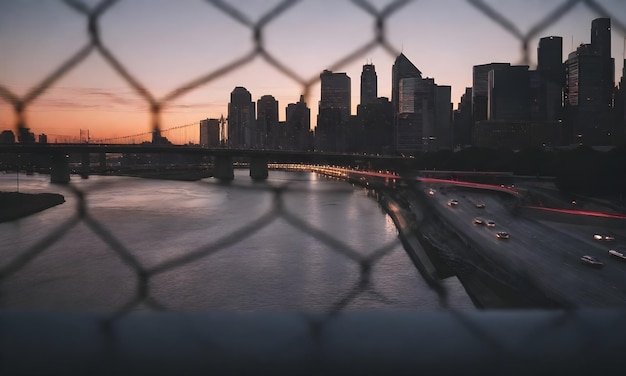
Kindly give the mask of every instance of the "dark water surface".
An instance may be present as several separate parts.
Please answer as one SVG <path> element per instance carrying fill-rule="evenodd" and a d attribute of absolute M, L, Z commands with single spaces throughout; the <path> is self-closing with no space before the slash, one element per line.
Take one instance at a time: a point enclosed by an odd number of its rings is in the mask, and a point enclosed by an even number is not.
<path fill-rule="evenodd" d="M 166 268 L 150 278 L 150 296 L 171 310 L 280 311 L 326 311 L 349 295 L 360 278 L 359 264 L 345 255 L 343 251 L 367 255 L 386 245 L 393 244 L 392 249 L 373 266 L 371 285 L 348 303 L 344 310 L 428 310 L 441 308 L 437 296 L 424 282 L 399 243 L 396 229 L 392 221 L 363 189 L 308 173 L 270 171 L 269 181 L 258 183 L 249 179 L 247 170 L 236 170 L 235 182 L 228 185 L 217 184 L 212 178 L 197 182 L 153 180 L 136 178 L 92 176 L 85 181 L 73 176 L 71 184 L 86 194 L 88 205 L 87 213 L 99 231 L 109 234 L 109 244 L 81 221 L 1 284 L 0 306 L 4 309 L 113 310 L 121 307 L 136 296 L 138 279 L 136 270 L 123 261 L 121 254 L 129 254 L 146 270 L 197 252 L 206 252 L 205 257 Z M 49 176 L 21 176 L 19 183 L 21 193 L 59 192 L 66 197 L 66 203 L 20 220 L 0 224 L 0 265 L 5 266 L 51 234 L 56 233 L 77 216 L 77 197 L 65 187 L 48 184 Z M 451 306 L 462 309 L 473 309 L 473 304 L 455 277 L 445 280 Z M 245 228 L 255 221 L 275 211 L 276 198 L 271 187 L 286 186 L 288 191 L 280 196 L 283 209 L 297 220 L 280 216 L 264 222 L 253 232 Z M 326 243 L 294 225 L 298 221 L 305 221 L 307 229 L 328 235 L 346 247 Z M 16 190 L 16 174 L 0 174 L 0 191 Z M 226 239 L 226 245 L 215 246 Z M 146 309 L 141 305 L 134 309 Z"/>

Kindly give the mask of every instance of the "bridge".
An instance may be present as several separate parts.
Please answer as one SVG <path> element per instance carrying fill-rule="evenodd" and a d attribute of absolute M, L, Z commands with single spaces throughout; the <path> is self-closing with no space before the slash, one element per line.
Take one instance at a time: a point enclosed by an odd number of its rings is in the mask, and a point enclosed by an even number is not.
<path fill-rule="evenodd" d="M 408 159 L 396 156 L 336 153 L 284 150 L 262 149 L 212 148 L 188 145 L 142 144 L 96 144 L 86 143 L 36 144 L 16 144 L 0 145 L 0 154 L 7 153 L 19 155 L 24 154 L 50 156 L 50 169 L 51 182 L 63 184 L 69 182 L 71 171 L 69 161 L 69 155 L 81 155 L 81 176 L 86 177 L 90 174 L 90 154 L 98 154 L 101 168 L 106 168 L 106 154 L 144 154 L 202 156 L 212 158 L 213 174 L 215 178 L 226 181 L 234 179 L 234 159 L 246 159 L 250 168 L 250 178 L 257 180 L 263 180 L 268 178 L 268 163 L 290 162 L 295 163 L 324 164 L 362 168 L 387 168 L 402 169 Z"/>

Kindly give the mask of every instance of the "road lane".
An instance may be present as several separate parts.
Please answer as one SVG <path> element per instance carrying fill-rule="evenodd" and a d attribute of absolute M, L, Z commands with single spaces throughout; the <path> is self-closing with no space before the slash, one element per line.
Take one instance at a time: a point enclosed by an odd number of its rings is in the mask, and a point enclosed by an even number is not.
<path fill-rule="evenodd" d="M 447 188 L 442 185 L 424 185 L 419 187 L 426 201 L 430 203 L 435 212 L 443 218 L 453 230 L 469 241 L 475 244 L 483 257 L 506 271 L 527 279 L 551 296 L 556 296 L 573 305 L 583 307 L 626 307 L 626 263 L 608 256 L 609 243 L 593 241 L 593 234 L 601 229 L 593 226 L 550 224 L 516 214 L 505 204 L 505 200 L 497 194 L 458 188 Z M 600 258 L 605 264 L 602 269 L 594 269 L 580 263 L 581 255 L 591 255 Z M 495 221 L 495 227 L 473 224 L 471 220 L 476 217 Z M 499 239 L 494 235 L 499 231 L 507 231 L 511 237 L 505 240 Z M 458 205 L 453 206 L 447 205 L 450 199 L 458 199 Z M 477 202 L 484 202 L 487 206 L 482 209 L 476 208 Z M 427 194 L 431 188 L 436 192 L 432 195 Z M 618 237 L 614 244 L 621 244 Z"/>

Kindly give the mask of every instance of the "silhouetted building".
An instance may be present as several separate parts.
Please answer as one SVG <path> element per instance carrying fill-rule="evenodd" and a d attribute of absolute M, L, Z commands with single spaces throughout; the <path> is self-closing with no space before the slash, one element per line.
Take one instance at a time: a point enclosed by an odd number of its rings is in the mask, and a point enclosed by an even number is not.
<path fill-rule="evenodd" d="M 434 89 L 435 115 L 435 128 L 434 135 L 436 138 L 436 150 L 447 149 L 452 149 L 454 144 L 453 143 L 452 109 L 451 94 L 451 86 L 447 86 L 435 85 Z"/>
<path fill-rule="evenodd" d="M 349 76 L 345 73 L 334 73 L 328 70 L 324 70 L 320 76 L 321 84 L 321 95 L 319 106 L 318 116 L 315 133 L 316 143 L 316 149 L 324 151 L 341 151 L 345 150 L 346 136 L 346 130 L 344 127 L 350 116 L 351 102 L 351 81 Z"/>
<path fill-rule="evenodd" d="M 592 21 L 592 44 L 582 44 L 573 52 L 569 54 L 566 64 L 567 84 L 567 100 L 566 104 L 568 120 L 573 129 L 573 142 L 590 145 L 610 145 L 613 122 L 611 112 L 613 104 L 614 76 L 614 60 L 610 55 L 610 18 L 601 18 Z"/>
<path fill-rule="evenodd" d="M 311 117 L 310 110 L 307 105 L 302 94 L 298 102 L 289 104 L 286 109 L 286 123 L 285 127 L 286 139 L 286 144 L 282 147 L 289 150 L 299 150 L 301 151 L 312 150 L 313 147 L 310 143 L 310 121 Z"/>
<path fill-rule="evenodd" d="M 363 152 L 371 154 L 379 154 L 388 153 L 392 150 L 393 130 L 393 108 L 391 103 L 387 97 L 379 97 L 375 102 L 364 105 L 357 106 L 357 117 L 359 128 L 356 130 L 361 137 L 358 137 L 357 152 Z"/>
<path fill-rule="evenodd" d="M 235 148 L 251 148 L 256 147 L 255 140 L 256 127 L 255 126 L 255 103 L 252 101 L 250 92 L 243 87 L 235 87 L 230 96 L 230 102 L 228 106 L 228 146 Z"/>
<path fill-rule="evenodd" d="M 626 59 L 625 57 L 623 64 L 622 76 L 615 94 L 614 111 L 615 124 L 614 129 L 614 144 L 622 144 L 626 142 Z"/>
<path fill-rule="evenodd" d="M 377 99 L 377 76 L 374 64 L 367 64 L 363 65 L 363 69 L 361 75 L 360 102 L 361 105 L 365 105 L 375 103 Z"/>
<path fill-rule="evenodd" d="M 257 134 L 257 142 L 260 148 L 276 149 L 278 146 L 278 142 L 281 137 L 281 133 L 278 127 L 279 120 L 278 111 L 279 104 L 273 96 L 269 95 L 263 95 L 257 102 L 257 120 L 256 124 Z"/>
<path fill-rule="evenodd" d="M 216 147 L 220 146 L 220 120 L 212 118 L 213 119 L 205 119 L 200 121 L 200 146 L 205 147 Z"/>
<path fill-rule="evenodd" d="M 422 78 L 421 72 L 402 52 L 396 59 L 392 68 L 392 97 L 391 99 L 393 107 L 393 147 L 395 152 L 403 152 L 399 150 L 408 147 L 414 150 L 414 147 L 408 145 L 415 145 L 417 141 L 409 139 L 405 139 L 405 137 L 415 137 L 418 136 L 411 131 L 409 135 L 404 133 L 413 128 L 412 121 L 407 114 L 400 116 L 400 84 L 401 80 L 409 78 Z"/>
<path fill-rule="evenodd" d="M 14 133 L 10 130 L 3 130 L 0 134 L 0 144 L 14 144 L 15 142 L 15 137 Z"/>
<path fill-rule="evenodd" d="M 510 66 L 510 63 L 491 63 L 487 64 L 473 66 L 472 100 L 472 118 L 473 122 L 484 120 L 488 119 L 488 92 L 489 88 L 488 79 L 490 71 L 504 68 Z"/>
<path fill-rule="evenodd" d="M 530 84 L 528 66 L 507 66 L 499 69 L 489 71 L 488 76 L 488 120 L 511 120 L 515 121 L 530 120 Z"/>
<path fill-rule="evenodd" d="M 517 150 L 525 149 L 531 147 L 539 147 L 553 145 L 558 138 L 559 134 L 559 125 L 555 122 L 541 122 L 527 121 L 505 120 L 493 120 L 489 121 L 479 121 L 475 123 L 472 132 L 473 139 L 472 144 L 479 147 L 502 148 Z"/>
<path fill-rule="evenodd" d="M 157 145 L 169 145 L 173 144 L 167 139 L 167 137 L 161 135 L 160 129 L 156 129 L 152 131 L 152 139 L 151 143 Z"/>
<path fill-rule="evenodd" d="M 45 134 L 42 134 L 38 135 L 38 143 L 43 144 L 47 144 L 48 142 L 47 135 Z"/>
<path fill-rule="evenodd" d="M 400 80 L 399 91 L 399 105 L 397 123 L 397 128 L 396 151 L 401 153 L 414 154 L 419 152 L 436 150 L 435 123 L 435 87 L 434 80 L 430 78 L 405 78 Z"/>
<path fill-rule="evenodd" d="M 30 128 L 26 128 L 22 127 L 18 129 L 18 142 L 21 144 L 31 144 L 35 143 L 35 137 L 34 133 L 30 132 Z"/>
<path fill-rule="evenodd" d="M 563 105 L 562 99 L 565 80 L 565 72 L 562 53 L 562 38 L 557 36 L 548 36 L 540 39 L 537 51 L 538 59 L 537 72 L 539 76 L 539 91 L 537 96 L 538 106 L 538 119 L 548 121 L 557 121 L 563 117 L 562 111 Z"/>
<path fill-rule="evenodd" d="M 321 94 L 319 106 L 319 110 L 326 109 L 337 109 L 340 111 L 342 119 L 347 120 L 351 112 L 351 81 L 349 76 L 345 72 L 338 73 L 334 73 L 328 70 L 324 70 L 320 76 L 321 90 Z"/>
<path fill-rule="evenodd" d="M 472 141 L 472 128 L 473 124 L 472 117 L 472 87 L 467 87 L 464 94 L 461 97 L 457 108 L 454 112 L 454 134 L 453 132 L 454 146 L 463 147 L 471 145 Z"/>

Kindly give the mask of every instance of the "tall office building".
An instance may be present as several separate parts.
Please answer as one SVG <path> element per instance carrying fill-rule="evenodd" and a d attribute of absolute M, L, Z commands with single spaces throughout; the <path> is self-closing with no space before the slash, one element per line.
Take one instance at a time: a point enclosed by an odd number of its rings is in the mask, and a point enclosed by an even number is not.
<path fill-rule="evenodd" d="M 531 102 L 529 72 L 528 66 L 508 66 L 500 69 L 488 71 L 488 120 L 505 121 L 525 121 L 530 120 L 530 109 Z"/>
<path fill-rule="evenodd" d="M 453 139 L 455 147 L 463 147 L 471 144 L 472 140 L 472 88 L 467 86 L 464 93 L 461 97 L 456 110 L 454 112 L 453 122 L 454 126 Z"/>
<path fill-rule="evenodd" d="M 429 78 L 424 79 L 420 78 L 404 78 L 399 81 L 397 128 L 396 152 L 412 154 L 424 151 L 429 151 L 434 140 L 435 116 L 435 109 L 434 96 L 435 88 L 434 80 Z"/>
<path fill-rule="evenodd" d="M 299 101 L 296 103 L 289 103 L 286 109 L 286 145 L 283 145 L 284 149 L 305 151 L 311 149 L 312 145 L 309 144 L 310 136 L 310 121 L 311 117 L 310 108 L 308 108 L 303 95 L 301 95 Z"/>
<path fill-rule="evenodd" d="M 562 116 L 562 109 L 563 105 L 562 100 L 565 75 L 562 52 L 562 38 L 557 36 L 548 36 L 540 39 L 537 51 L 538 59 L 537 71 L 539 78 L 538 106 L 539 120 L 552 121 L 559 120 Z"/>
<path fill-rule="evenodd" d="M 278 125 L 279 121 L 278 112 L 279 103 L 272 95 L 263 95 L 257 102 L 257 120 L 256 124 L 257 136 L 257 144 L 262 148 L 276 149 L 278 147 L 279 141 L 283 139 L 281 136 Z"/>
<path fill-rule="evenodd" d="M 220 119 L 205 119 L 200 121 L 200 146 L 205 147 L 218 147 L 220 144 Z"/>
<path fill-rule="evenodd" d="M 367 64 L 363 65 L 363 69 L 361 75 L 360 102 L 361 105 L 365 105 L 377 102 L 377 76 L 374 64 Z"/>
<path fill-rule="evenodd" d="M 593 20 L 591 34 L 592 44 L 582 44 L 573 52 L 569 54 L 566 64 L 567 83 L 567 108 L 569 121 L 573 129 L 573 142 L 591 145 L 607 145 L 611 143 L 611 132 L 612 128 L 611 113 L 613 105 L 614 71 L 614 60 L 610 54 L 610 18 L 601 18 Z"/>
<path fill-rule="evenodd" d="M 438 150 L 443 149 L 452 149 L 453 147 L 452 105 L 451 98 L 451 86 L 435 85 L 434 89 L 435 119 L 435 128 L 434 133 L 435 141 L 432 146 Z"/>
<path fill-rule="evenodd" d="M 342 120 L 347 120 L 351 112 L 351 78 L 344 72 L 338 73 L 334 73 L 328 70 L 324 70 L 320 76 L 321 86 L 321 96 L 319 104 L 319 110 L 326 109 L 337 109 L 340 111 Z"/>
<path fill-rule="evenodd" d="M 395 151 L 400 151 L 408 148 L 414 151 L 417 141 L 412 138 L 418 136 L 412 131 L 408 131 L 412 128 L 407 123 L 410 116 L 406 112 L 401 117 L 400 105 L 400 82 L 404 79 L 412 78 L 417 79 L 423 78 L 421 72 L 402 52 L 396 59 L 392 68 L 392 96 L 391 100 L 393 108 L 393 147 Z M 404 101 L 404 110 L 408 109 L 407 101 L 412 100 L 407 97 L 407 92 L 403 95 Z M 408 81 L 404 84 L 405 90 L 410 90 L 408 87 L 414 84 Z M 400 121 L 401 118 L 404 120 Z"/>
<path fill-rule="evenodd" d="M 255 140 L 255 103 L 252 101 L 250 92 L 243 87 L 235 87 L 230 96 L 230 101 L 228 107 L 228 146 L 235 148 L 247 148 L 256 147 Z"/>
<path fill-rule="evenodd" d="M 349 76 L 345 73 L 334 73 L 328 70 L 324 70 L 320 76 L 321 84 L 321 95 L 315 132 L 316 148 L 323 151 L 343 151 L 345 148 L 345 131 L 344 127 L 349 119 L 351 111 L 351 81 Z"/>
<path fill-rule="evenodd" d="M 510 63 L 491 63 L 487 64 L 473 66 L 472 98 L 472 118 L 473 122 L 485 120 L 488 118 L 488 87 L 489 89 L 488 81 L 489 71 L 496 70 L 510 66 Z"/>
<path fill-rule="evenodd" d="M 626 56 L 623 61 L 622 76 L 615 94 L 614 113 L 614 136 L 615 144 L 621 144 L 626 142 Z"/>

